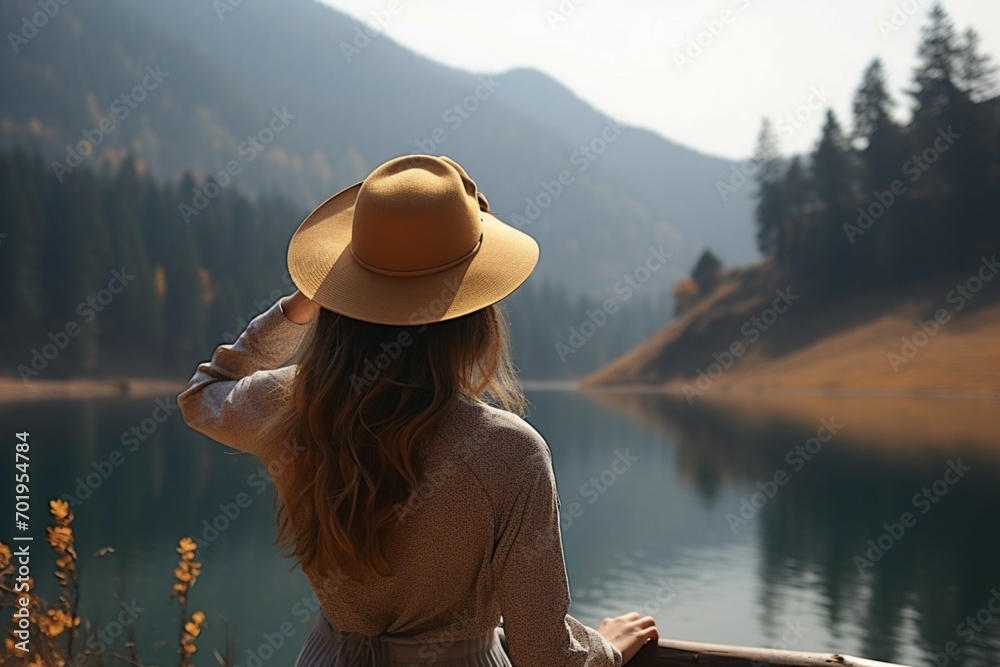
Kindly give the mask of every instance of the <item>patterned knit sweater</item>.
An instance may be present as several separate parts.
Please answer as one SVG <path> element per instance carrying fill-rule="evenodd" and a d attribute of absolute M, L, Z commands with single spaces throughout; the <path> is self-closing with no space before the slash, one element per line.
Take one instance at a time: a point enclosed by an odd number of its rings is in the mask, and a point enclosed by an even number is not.
<path fill-rule="evenodd" d="M 327 617 L 342 630 L 366 635 L 395 634 L 430 643 L 486 636 L 502 619 L 512 663 L 517 667 L 621 667 L 622 654 L 597 632 L 568 615 L 570 599 L 560 532 L 560 507 L 549 447 L 535 429 L 517 416 L 463 395 L 453 411 L 447 415 L 433 440 L 420 444 L 423 478 L 410 504 L 399 509 L 399 523 L 385 548 L 394 574 L 388 577 L 375 577 L 363 583 L 338 575 L 336 565 L 304 571 Z M 283 472 L 293 466 L 292 454 L 277 441 L 263 439 L 260 427 L 287 397 L 289 383 L 294 381 L 296 356 L 312 325 L 291 323 L 276 304 L 254 319 L 234 344 L 218 346 L 210 362 L 201 363 L 177 402 L 188 425 L 221 443 L 256 456 L 268 469 L 279 497 L 283 497 Z"/>

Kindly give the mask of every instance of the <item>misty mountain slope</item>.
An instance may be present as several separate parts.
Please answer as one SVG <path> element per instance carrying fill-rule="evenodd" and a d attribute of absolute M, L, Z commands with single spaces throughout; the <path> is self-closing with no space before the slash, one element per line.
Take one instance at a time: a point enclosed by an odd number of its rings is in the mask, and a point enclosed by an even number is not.
<path fill-rule="evenodd" d="M 752 226 L 754 185 L 750 184 L 739 188 L 724 201 L 718 193 L 717 181 L 728 183 L 734 163 L 730 160 L 706 155 L 664 138 L 648 130 L 625 126 L 619 140 L 600 157 L 601 164 L 628 182 L 629 190 L 641 194 L 659 214 L 670 220 L 678 221 L 692 242 L 703 242 L 730 264 L 743 264 L 758 259 Z M 503 75 L 508 85 L 497 94 L 503 102 L 560 135 L 575 145 L 589 142 L 600 134 L 609 117 L 582 101 L 560 83 L 535 70 L 517 69 Z"/>
<path fill-rule="evenodd" d="M 393 155 L 408 151 L 451 153 L 483 181 L 504 183 L 518 173 L 525 185 L 498 192 L 494 206 L 501 212 L 524 213 L 526 197 L 533 198 L 565 168 L 578 175 L 579 170 L 569 162 L 582 143 L 589 144 L 604 128 L 608 118 L 548 76 L 532 70 L 515 70 L 486 78 L 429 62 L 381 36 L 372 37 L 369 44 L 345 58 L 343 46 L 358 43 L 358 23 L 330 9 L 307 0 L 279 5 L 263 2 L 239 7 L 219 20 L 208 6 L 185 1 L 183 13 L 160 3 L 139 3 L 140 8 L 220 54 L 239 53 L 240 75 L 282 103 L 286 99 L 308 99 L 323 109 L 318 125 L 337 122 L 357 128 L 352 134 L 353 146 L 373 166 Z M 626 220 L 636 208 L 656 230 L 647 235 L 650 240 L 667 241 L 677 249 L 677 277 L 690 268 L 703 246 L 709 245 L 729 263 L 753 261 L 757 256 L 752 236 L 750 188 L 742 188 L 725 203 L 718 195 L 715 181 L 728 179 L 733 162 L 700 154 L 644 130 L 625 126 L 616 141 L 590 165 L 586 187 L 594 173 L 621 197 L 612 208 L 602 207 L 601 229 L 617 214 Z M 272 36 L 265 47 L 246 36 L 266 33 L 269 27 L 274 33 L 300 31 L 298 44 L 275 46 Z M 580 220 L 575 206 L 559 216 L 560 204 L 544 212 L 531 233 L 544 234 L 544 220 L 557 216 Z M 464 102 L 478 90 L 487 99 L 473 100 L 474 108 L 455 111 L 453 106 Z M 559 162 L 538 162 L 538 148 L 557 153 Z M 380 154 L 370 148 L 387 143 L 394 149 Z M 513 165 L 513 170 L 501 169 L 494 179 L 492 165 Z M 599 246 L 613 251 L 614 241 L 605 237 Z M 444 142 L 432 141 L 434 129 L 441 130 Z M 405 99 L 406 115 L 398 114 L 399 98 Z M 626 252 L 633 266 L 644 257 Z M 503 122 L 515 122 L 519 127 L 504 129 Z M 503 138 L 492 146 L 483 142 Z M 548 141 L 549 134 L 563 142 Z"/>
<path fill-rule="evenodd" d="M 0 141 L 3 145 L 22 144 L 39 147 L 49 158 L 65 163 L 68 143 L 75 148 L 90 132 L 99 154 L 110 148 L 134 150 L 161 173 L 171 174 L 186 166 L 209 164 L 219 152 L 219 146 L 235 142 L 238 133 L 256 126 L 264 119 L 265 109 L 250 92 L 232 84 L 207 54 L 114 1 L 65 6 L 16 53 L 10 48 L 0 49 L 0 85 L 7 92 L 0 102 Z M 16 0 L 2 4 L 0 15 L 3 25 L 20 26 L 22 18 L 39 10 L 31 0 Z M 103 118 L 113 122 L 113 128 L 106 135 L 98 126 Z M 83 161 L 94 166 L 99 160 L 93 153 Z M 133 91 L 146 78 L 148 85 L 133 97 Z M 148 67 L 160 74 L 149 78 Z"/>
<path fill-rule="evenodd" d="M 536 237 L 543 251 L 537 279 L 561 282 L 572 292 L 610 293 L 617 281 L 646 261 L 650 244 L 675 255 L 649 282 L 648 293 L 664 293 L 689 269 L 704 246 L 709 244 L 728 261 L 740 261 L 739 249 L 751 235 L 749 207 L 731 199 L 732 211 L 709 204 L 699 193 L 707 172 L 726 171 L 727 161 L 704 157 L 642 130 L 624 128 L 618 142 L 595 161 L 581 160 L 572 127 L 604 117 L 540 74 L 534 88 L 525 88 L 523 70 L 488 78 L 433 63 L 378 35 L 346 61 L 341 45 L 355 40 L 358 22 L 310 0 L 269 0 L 239 5 L 219 19 L 213 4 L 188 0 L 145 2 L 119 0 L 67 6 L 19 53 L 2 55 L 4 82 L 28 94 L 0 101 L 3 142 L 36 145 L 49 157 L 62 159 L 66 143 L 79 140 L 81 130 L 95 126 L 112 98 L 136 85 L 146 64 L 157 63 L 171 75 L 98 147 L 105 156 L 128 148 L 163 176 L 174 177 L 186 167 L 203 176 L 236 161 L 241 171 L 231 179 L 241 188 L 286 194 L 305 209 L 360 178 L 385 159 L 408 152 L 447 154 L 461 162 L 482 186 L 496 212 Z M 292 117 L 250 161 L 242 150 L 248 137 L 265 129 L 276 108 Z M 30 3 L 21 0 L 3 10 L 9 25 L 30 9 Z M 559 172 L 569 172 L 572 181 L 558 191 Z M 42 109 L 41 130 L 31 119 Z M 558 105 L 532 103 L 558 97 Z M 752 254 L 752 245 L 745 246 L 742 257 Z"/>

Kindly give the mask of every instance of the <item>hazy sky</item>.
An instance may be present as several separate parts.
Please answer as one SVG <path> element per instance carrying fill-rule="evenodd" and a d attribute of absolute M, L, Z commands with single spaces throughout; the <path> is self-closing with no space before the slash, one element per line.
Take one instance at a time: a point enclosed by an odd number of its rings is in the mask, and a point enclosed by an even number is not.
<path fill-rule="evenodd" d="M 764 115 L 775 121 L 797 112 L 800 119 L 781 126 L 782 146 L 787 153 L 810 150 L 817 139 L 823 113 L 802 105 L 831 105 L 846 125 L 850 122 L 851 100 L 866 66 L 875 55 L 885 60 L 901 117 L 908 117 L 910 101 L 900 91 L 910 85 L 920 27 L 925 24 L 931 0 L 711 0 L 672 2 L 660 0 L 320 0 L 360 19 L 371 22 L 376 11 L 390 17 L 383 34 L 403 45 L 436 61 L 477 72 L 498 72 L 524 65 L 546 72 L 605 113 L 627 123 L 653 129 L 668 138 L 707 153 L 742 159 L 752 151 Z M 946 0 L 943 4 L 960 32 L 972 25 L 980 34 L 984 51 L 1000 59 L 1000 3 L 996 0 Z M 685 53 L 692 38 L 702 43 L 701 52 Z"/>

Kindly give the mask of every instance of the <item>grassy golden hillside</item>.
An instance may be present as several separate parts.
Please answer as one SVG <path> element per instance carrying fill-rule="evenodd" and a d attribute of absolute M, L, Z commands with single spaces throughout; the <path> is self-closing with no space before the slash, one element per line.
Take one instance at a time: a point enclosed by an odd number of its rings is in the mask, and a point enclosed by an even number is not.
<path fill-rule="evenodd" d="M 977 282 L 978 267 L 965 273 L 938 277 L 897 289 L 878 289 L 850 298 L 832 301 L 784 278 L 769 263 L 727 273 L 714 290 L 683 315 L 640 346 L 584 379 L 583 387 L 650 385 L 681 392 L 692 401 L 709 393 L 756 391 L 917 393 L 947 393 L 1000 394 L 1000 276 Z M 967 285 L 965 295 L 956 288 Z"/>

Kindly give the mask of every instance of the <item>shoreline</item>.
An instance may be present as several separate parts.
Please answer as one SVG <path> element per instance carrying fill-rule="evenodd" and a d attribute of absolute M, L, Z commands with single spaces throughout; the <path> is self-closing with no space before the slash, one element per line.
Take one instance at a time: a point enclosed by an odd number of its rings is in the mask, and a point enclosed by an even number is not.
<path fill-rule="evenodd" d="M 926 390 L 917 389 L 911 390 L 899 389 L 807 387 L 780 385 L 743 385 L 729 384 L 699 392 L 699 399 L 731 396 L 746 397 L 761 396 L 861 398 L 960 400 L 977 400 L 1000 401 L 1000 392 L 985 390 L 956 390 L 952 389 Z M 663 385 L 631 384 L 577 384 L 573 389 L 581 392 L 643 394 L 658 394 L 685 397 L 684 384 L 671 383 Z"/>
<path fill-rule="evenodd" d="M 65 399 L 80 400 L 94 398 L 144 398 L 179 394 L 186 386 L 186 382 L 160 378 L 108 378 L 100 379 L 82 378 L 59 380 L 34 380 L 26 382 L 14 377 L 0 377 L 0 403 Z M 938 390 L 903 390 L 854 388 L 804 387 L 777 385 L 744 385 L 726 384 L 704 392 L 704 398 L 709 400 L 713 397 L 766 397 L 773 396 L 885 398 L 890 399 L 978 400 L 1000 401 L 1000 392 L 944 389 Z M 580 380 L 525 380 L 522 384 L 525 390 L 530 392 L 569 391 L 593 393 L 658 394 L 684 396 L 682 385 L 673 383 L 661 385 L 643 384 L 626 384 L 604 385 L 583 384 Z"/>
<path fill-rule="evenodd" d="M 32 380 L 27 382 L 15 377 L 1 377 L 0 382 L 0 404 L 28 401 L 40 401 L 65 399 L 82 400 L 96 398 L 140 398 L 165 396 L 179 394 L 186 386 L 186 382 L 156 378 L 108 378 L 100 379 L 82 378 L 59 380 Z"/>

